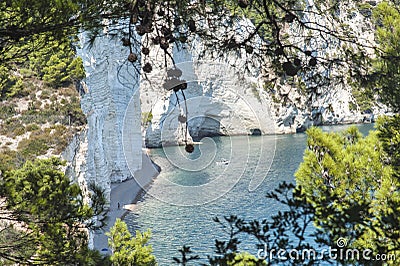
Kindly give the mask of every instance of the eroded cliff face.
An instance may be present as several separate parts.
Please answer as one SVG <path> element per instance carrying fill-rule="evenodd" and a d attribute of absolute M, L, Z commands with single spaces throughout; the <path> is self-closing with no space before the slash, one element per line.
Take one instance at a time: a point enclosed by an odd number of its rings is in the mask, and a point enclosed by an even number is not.
<path fill-rule="evenodd" d="M 320 28 L 321 32 L 301 29 L 298 23 L 291 24 L 287 29 L 289 36 L 298 36 L 291 38 L 291 41 L 306 50 L 311 51 L 313 56 L 319 60 L 316 69 L 306 74 L 310 76 L 320 75 L 324 78 L 329 76 L 329 83 L 316 86 L 310 92 L 310 81 L 306 81 L 295 84 L 291 83 L 285 76 L 279 77 L 278 82 L 272 86 L 268 84 L 266 86 L 270 93 L 274 102 L 273 104 L 279 128 L 285 128 L 290 125 L 295 127 L 297 132 L 302 131 L 313 125 L 358 123 L 374 121 L 375 116 L 388 112 L 387 107 L 379 103 L 379 98 L 370 99 L 371 104 L 370 108 L 360 107 L 361 104 L 355 95 L 364 91 L 350 75 L 351 65 L 346 63 L 347 51 L 361 51 L 368 57 L 374 57 L 374 50 L 370 48 L 375 45 L 374 38 L 374 24 L 371 18 L 373 5 L 377 5 L 375 1 L 366 1 L 370 4 L 359 2 L 338 3 L 333 10 L 336 20 L 328 22 L 323 15 L 318 15 L 318 10 L 312 0 L 308 0 L 305 8 L 310 11 L 302 16 L 303 23 L 314 23 L 316 29 Z M 342 33 L 337 30 L 348 31 L 344 36 L 356 36 L 358 43 L 364 46 L 356 46 L 354 41 L 345 42 L 325 32 L 337 32 L 340 37 Z M 332 64 L 329 69 L 323 67 L 320 62 L 326 60 L 344 62 L 337 64 Z M 307 62 L 307 58 L 299 56 L 302 63 Z M 299 32 L 303 34 L 295 34 Z"/>
<path fill-rule="evenodd" d="M 171 145 L 183 142 L 186 124 L 178 121 L 179 114 L 187 115 L 188 133 L 189 140 L 197 141 L 206 136 L 225 135 L 246 135 L 258 130 L 264 134 L 270 134 L 275 132 L 274 123 L 271 117 L 268 99 L 259 95 L 260 86 L 257 76 L 249 76 L 239 72 L 237 68 L 231 67 L 229 60 L 238 58 L 225 58 L 218 60 L 194 60 L 189 48 L 185 46 L 174 48 L 172 52 L 177 67 L 183 72 L 180 78 L 186 81 L 189 86 L 184 91 L 184 96 L 180 91 L 175 93 L 162 87 L 166 76 L 166 71 L 161 68 L 149 75 L 150 83 L 146 82 L 141 84 L 141 98 L 143 110 L 152 113 L 153 120 L 146 130 L 145 139 L 147 147 L 158 147 L 162 144 Z M 160 52 L 155 51 L 152 55 L 154 61 L 159 61 Z"/>
<path fill-rule="evenodd" d="M 300 132 L 313 125 L 319 125 L 323 123 L 354 123 L 362 122 L 363 118 L 360 112 L 349 111 L 349 102 L 354 100 L 348 88 L 338 88 L 328 91 L 314 99 L 312 107 L 308 105 L 307 97 L 301 94 L 297 88 L 283 86 L 278 88 L 277 96 L 264 89 L 262 78 L 255 76 L 247 76 L 224 62 L 215 62 L 193 61 L 195 62 L 177 63 L 177 67 L 182 67 L 184 80 L 195 80 L 188 83 L 188 88 L 184 91 L 187 101 L 189 138 L 197 141 L 206 136 L 223 135 L 279 134 Z M 158 147 L 162 144 L 166 145 L 182 143 L 184 133 L 177 119 L 178 115 L 184 113 L 183 96 L 180 92 L 175 93 L 167 92 L 160 86 L 152 87 L 141 85 L 141 98 L 144 110 L 152 113 L 152 120 L 146 131 L 145 139 L 147 147 Z M 151 81 L 153 85 L 165 77 L 161 76 L 153 76 Z M 177 57 L 188 54 L 188 50 L 183 50 L 176 53 Z M 155 89 L 164 95 L 156 98 L 147 96 L 156 94 Z M 286 93 L 288 99 L 286 103 L 280 99 Z"/>
<path fill-rule="evenodd" d="M 187 47 L 183 49 L 174 48 L 173 54 L 176 64 L 183 72 L 182 79 L 188 81 L 188 88 L 184 91 L 187 101 L 189 138 L 197 141 L 206 136 L 221 135 L 281 134 L 301 132 L 313 125 L 349 123 L 359 123 L 371 116 L 361 114 L 360 110 L 350 110 L 350 104 L 356 102 L 349 86 L 342 85 L 331 88 L 322 88 L 314 94 L 308 95 L 301 88 L 288 84 L 284 77 L 279 78 L 277 83 L 273 84 L 271 89 L 261 73 L 255 71 L 252 73 L 241 71 L 245 60 L 232 57 L 218 60 L 196 60 L 194 55 L 196 49 Z M 159 147 L 165 145 L 182 143 L 184 133 L 181 126 L 177 119 L 179 114 L 185 113 L 184 98 L 180 91 L 176 93 L 165 90 L 162 85 L 167 73 L 161 69 L 149 76 L 152 87 L 147 83 L 141 83 L 141 100 L 144 111 L 152 113 L 152 119 L 145 133 L 145 142 L 147 147 Z M 154 53 L 154 61 L 159 61 L 159 53 Z M 236 67 L 231 67 L 230 61 L 235 61 Z"/>
<path fill-rule="evenodd" d="M 80 34 L 80 48 L 77 53 L 83 60 L 86 73 L 86 77 L 82 84 L 81 98 L 81 107 L 87 118 L 87 125 L 84 131 L 75 137 L 63 155 L 70 164 L 68 171 L 70 176 L 79 183 L 85 193 L 90 183 L 94 183 L 104 189 L 106 197 L 110 201 L 111 182 L 121 182 L 133 177 L 131 174 L 142 167 L 142 146 L 140 122 L 141 112 L 139 94 L 139 76 L 132 73 L 131 65 L 125 63 L 130 50 L 120 44 L 119 40 L 114 39 L 107 35 L 97 39 L 90 48 L 86 34 Z M 126 148 L 129 154 L 128 164 L 125 156 Z"/>
<path fill-rule="evenodd" d="M 205 136 L 221 135 L 278 134 L 301 132 L 314 125 L 360 123 L 373 120 L 377 115 L 387 112 L 387 108 L 376 100 L 367 112 L 360 107 L 353 92 L 352 80 L 348 78 L 349 69 L 345 67 L 337 67 L 330 72 L 340 81 L 320 86 L 311 91 L 306 88 L 311 85 L 304 82 L 297 82 L 285 75 L 277 76 L 273 73 L 263 73 L 256 63 L 250 71 L 244 71 L 244 66 L 251 56 L 246 54 L 225 54 L 223 58 L 216 59 L 203 54 L 204 46 L 201 40 L 196 40 L 190 45 L 176 46 L 170 51 L 176 64 L 183 72 L 182 79 L 188 81 L 188 88 L 184 91 L 188 104 L 188 122 L 189 139 L 198 140 Z M 152 113 L 152 119 L 147 128 L 145 140 L 148 147 L 182 143 L 184 135 L 182 128 L 186 127 L 177 121 L 178 115 L 184 113 L 183 96 L 180 92 L 175 93 L 162 88 L 167 72 L 159 67 L 149 75 L 150 82 L 140 84 L 142 108 L 145 112 Z M 370 21 L 371 13 L 360 9 L 353 2 L 352 6 L 342 3 L 336 12 L 340 23 L 348 25 L 366 44 L 373 43 L 373 28 Z M 337 47 L 342 44 L 331 37 L 322 35 L 308 40 L 293 37 L 293 42 L 313 52 L 313 56 L 319 58 L 339 56 Z M 163 52 L 154 48 L 151 54 L 152 61 L 163 65 L 164 57 Z M 301 29 L 290 25 L 286 30 L 290 36 L 304 36 L 308 33 L 297 34 Z M 323 18 L 310 15 L 303 20 L 312 20 L 324 25 Z M 312 11 L 314 7 L 312 1 L 309 0 L 307 8 Z M 250 22 L 243 21 L 244 26 L 248 27 Z M 322 73 L 327 70 L 316 68 Z M 373 50 L 367 52 L 373 55 Z M 301 58 L 306 62 L 307 58 Z"/>

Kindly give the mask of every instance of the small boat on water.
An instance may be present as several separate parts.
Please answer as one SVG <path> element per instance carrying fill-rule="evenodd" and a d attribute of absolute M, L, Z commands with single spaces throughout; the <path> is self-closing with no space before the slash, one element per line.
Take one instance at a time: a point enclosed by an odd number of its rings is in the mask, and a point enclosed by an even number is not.
<path fill-rule="evenodd" d="M 227 165 L 231 162 L 230 161 L 224 158 L 221 158 L 221 160 L 216 162 L 217 165 Z"/>

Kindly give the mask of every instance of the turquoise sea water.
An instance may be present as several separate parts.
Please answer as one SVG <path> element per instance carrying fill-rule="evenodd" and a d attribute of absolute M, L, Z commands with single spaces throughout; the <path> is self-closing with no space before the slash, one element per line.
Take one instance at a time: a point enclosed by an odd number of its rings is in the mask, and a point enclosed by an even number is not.
<path fill-rule="evenodd" d="M 161 166 L 162 171 L 149 190 L 143 201 L 139 203 L 135 212 L 129 214 L 125 219 L 131 231 L 138 229 L 143 230 L 150 228 L 153 234 L 151 243 L 159 265 L 173 265 L 172 258 L 175 256 L 179 257 L 178 249 L 185 245 L 191 246 L 194 252 L 204 258 L 213 252 L 214 244 L 214 239 L 227 239 L 226 235 L 212 219 L 217 216 L 221 217 L 233 214 L 245 219 L 259 219 L 268 218 L 282 208 L 277 202 L 266 198 L 265 194 L 276 188 L 281 181 L 294 182 L 294 174 L 302 160 L 303 153 L 306 146 L 306 134 L 301 134 L 290 135 L 242 137 L 224 137 L 209 139 L 204 139 L 203 143 L 197 147 L 194 153 L 188 156 L 182 151 L 182 147 L 169 147 L 165 149 L 152 149 L 151 154 L 152 159 Z M 254 240 L 244 239 L 240 249 L 256 255 L 257 251 Z M 372 124 L 358 125 L 363 135 L 373 128 Z M 349 126 L 322 127 L 326 131 L 339 131 Z M 222 162 L 229 159 L 228 164 Z"/>

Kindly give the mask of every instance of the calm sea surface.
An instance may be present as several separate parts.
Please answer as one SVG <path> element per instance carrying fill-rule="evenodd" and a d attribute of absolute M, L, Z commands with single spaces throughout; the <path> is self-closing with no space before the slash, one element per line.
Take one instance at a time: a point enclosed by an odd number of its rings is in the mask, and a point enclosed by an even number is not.
<path fill-rule="evenodd" d="M 139 203 L 135 212 L 129 214 L 125 219 L 131 231 L 138 229 L 143 231 L 150 227 L 152 234 L 151 243 L 159 265 L 173 265 L 172 257 L 179 256 L 178 249 L 185 245 L 191 246 L 194 252 L 205 259 L 207 254 L 212 254 L 214 246 L 214 239 L 227 239 L 226 235 L 213 220 L 214 217 L 221 217 L 233 214 L 245 219 L 259 219 L 268 218 L 283 208 L 276 201 L 266 198 L 265 194 L 275 189 L 281 181 L 294 182 L 294 174 L 302 160 L 304 150 L 306 146 L 306 134 L 301 134 L 288 135 L 244 137 L 224 137 L 209 139 L 203 139 L 203 144 L 196 146 L 195 153 L 188 155 L 184 152 L 182 147 L 169 147 L 165 149 L 152 149 L 151 154 L 152 159 L 161 166 L 162 171 L 156 179 L 146 195 L 143 201 Z M 244 239 L 240 249 L 256 255 L 257 251 L 254 240 Z M 358 125 L 360 131 L 364 134 L 373 129 L 373 124 Z M 338 131 L 347 128 L 348 126 L 321 127 L 326 131 Z"/>

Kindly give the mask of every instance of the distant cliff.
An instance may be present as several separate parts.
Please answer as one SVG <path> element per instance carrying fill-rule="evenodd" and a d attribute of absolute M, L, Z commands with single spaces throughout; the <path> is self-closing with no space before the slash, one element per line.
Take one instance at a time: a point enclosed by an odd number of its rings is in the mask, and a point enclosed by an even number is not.
<path fill-rule="evenodd" d="M 264 68 L 267 62 L 255 62 L 250 71 L 245 71 L 245 64 L 252 60 L 251 55 L 230 53 L 216 59 L 211 57 L 212 51 L 207 51 L 204 56 L 204 43 L 200 40 L 195 40 L 190 46 L 186 44 L 174 47 L 171 51 L 174 61 L 183 72 L 181 79 L 188 81 L 188 88 L 183 91 L 188 102 L 188 138 L 198 140 L 205 136 L 221 135 L 278 134 L 302 132 L 314 125 L 372 122 L 378 115 L 391 111 L 384 105 L 379 103 L 379 97 L 367 99 L 363 95 L 363 89 L 356 86 L 349 74 L 349 69 L 345 67 L 333 68 L 329 74 L 341 81 L 319 86 L 310 90 L 310 85 L 302 81 L 298 81 L 284 74 L 280 75 Z M 181 143 L 185 135 L 183 129 L 187 124 L 177 122 L 178 115 L 186 113 L 182 104 L 184 98 L 180 91 L 176 93 L 163 88 L 167 74 L 166 70 L 160 67 L 148 75 L 149 81 L 140 85 L 142 108 L 151 118 L 145 133 L 145 142 L 148 147 L 159 147 L 163 144 Z M 351 26 L 360 38 L 373 43 L 374 34 L 370 19 L 372 11 L 358 8 L 355 4 L 349 5 L 341 4 L 338 10 L 338 19 L 342 24 Z M 297 37 L 293 37 L 293 41 L 313 52 L 315 57 L 337 56 L 339 43 L 335 40 L 324 40 L 320 37 L 313 37 L 310 41 Z M 163 52 L 154 46 L 151 57 L 157 68 L 164 59 Z M 288 27 L 286 31 L 291 36 L 299 36 L 297 27 Z M 315 20 L 324 25 L 321 17 L 311 17 L 311 12 L 303 20 Z M 244 20 L 241 25 L 248 28 L 252 22 Z M 307 8 L 313 9 L 311 0 Z M 319 70 L 324 76 L 324 69 Z M 310 73 L 311 76 L 321 73 Z M 302 61 L 308 59 L 299 57 Z M 372 57 L 373 51 L 369 51 Z"/>

